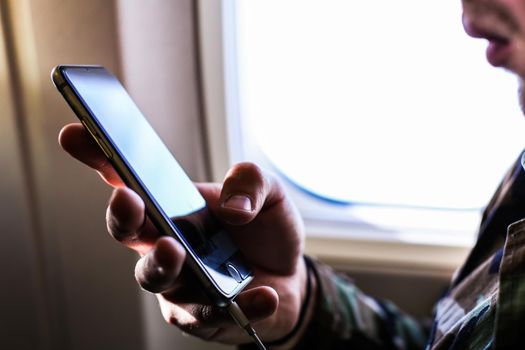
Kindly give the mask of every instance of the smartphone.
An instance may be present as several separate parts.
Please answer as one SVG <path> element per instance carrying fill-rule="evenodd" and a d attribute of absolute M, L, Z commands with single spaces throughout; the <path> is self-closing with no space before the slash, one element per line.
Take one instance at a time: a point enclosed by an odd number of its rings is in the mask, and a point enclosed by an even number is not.
<path fill-rule="evenodd" d="M 241 252 L 231 240 L 229 235 L 209 210 L 204 199 L 171 153 L 153 129 L 117 78 L 112 73 L 102 66 L 59 65 L 52 70 L 52 80 L 57 88 L 91 136 L 109 160 L 127 186 L 136 192 L 144 201 L 148 215 L 161 234 L 173 236 L 183 245 L 187 252 L 187 264 L 201 283 L 204 291 L 217 306 L 224 307 L 230 304 L 233 299 L 253 279 L 253 273 Z"/>

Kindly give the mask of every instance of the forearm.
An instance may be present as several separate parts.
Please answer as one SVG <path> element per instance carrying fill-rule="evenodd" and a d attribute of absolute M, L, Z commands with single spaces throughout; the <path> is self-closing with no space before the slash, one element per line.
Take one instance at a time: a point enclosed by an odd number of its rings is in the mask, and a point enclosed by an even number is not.
<path fill-rule="evenodd" d="M 302 337 L 289 347 L 298 350 L 315 348 L 320 349 L 348 348 L 355 349 L 382 349 L 386 348 L 399 349 L 423 349 L 426 338 L 425 331 L 413 319 L 396 308 L 393 304 L 377 300 L 364 294 L 347 278 L 332 271 L 328 266 L 318 263 L 314 263 L 313 268 L 316 284 L 316 296 L 312 305 L 307 323 L 309 324 L 302 332 Z"/>

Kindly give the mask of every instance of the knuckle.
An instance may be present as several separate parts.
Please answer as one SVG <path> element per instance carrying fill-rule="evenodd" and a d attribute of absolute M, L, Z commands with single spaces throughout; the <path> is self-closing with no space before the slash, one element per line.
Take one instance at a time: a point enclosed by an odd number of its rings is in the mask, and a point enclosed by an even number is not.
<path fill-rule="evenodd" d="M 193 306 L 168 303 L 160 299 L 160 305 L 162 314 L 164 319 L 167 324 L 175 326 L 180 329 L 183 333 L 190 334 L 206 340 L 213 340 L 218 333 L 219 328 L 211 324 L 205 322 L 200 318 L 209 312 L 213 313 L 212 308 L 206 306 L 191 304 Z M 206 311 L 203 309 L 209 309 Z"/>
<path fill-rule="evenodd" d="M 163 317 L 167 324 L 175 326 L 184 332 L 190 334 L 194 334 L 201 326 L 199 322 L 187 311 L 181 308 L 174 305 L 166 310 L 166 312 L 163 312 Z"/>
<path fill-rule="evenodd" d="M 200 322 L 204 324 L 208 324 L 218 321 L 216 320 L 220 317 L 219 312 L 216 308 L 210 305 L 201 305 L 197 307 L 195 311 L 196 317 L 199 321 Z"/>

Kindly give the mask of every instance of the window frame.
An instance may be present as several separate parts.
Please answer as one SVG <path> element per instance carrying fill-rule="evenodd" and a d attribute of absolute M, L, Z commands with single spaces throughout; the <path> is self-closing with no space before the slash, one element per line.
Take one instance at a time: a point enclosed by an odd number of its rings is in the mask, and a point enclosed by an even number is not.
<path fill-rule="evenodd" d="M 210 166 L 213 181 L 221 182 L 225 173 L 231 165 L 245 158 L 245 150 L 237 145 L 245 145 L 243 138 L 243 125 L 239 113 L 238 81 L 236 68 L 235 41 L 234 36 L 236 24 L 235 4 L 236 0 L 199 0 L 198 5 L 198 30 L 203 96 Z M 341 267 L 367 271 L 384 271 L 443 276 L 450 276 L 464 260 L 473 242 L 473 237 L 462 240 L 445 240 L 441 241 L 416 239 L 403 239 L 365 230 L 355 233 L 356 226 L 343 221 L 316 219 L 305 217 L 306 244 L 305 249 L 306 253 Z M 286 187 L 292 198 L 300 208 L 303 201 L 313 201 L 307 194 L 285 183 Z M 260 165 L 264 167 L 272 166 L 261 157 Z M 251 150 L 247 153 L 257 153 L 257 150 Z"/>

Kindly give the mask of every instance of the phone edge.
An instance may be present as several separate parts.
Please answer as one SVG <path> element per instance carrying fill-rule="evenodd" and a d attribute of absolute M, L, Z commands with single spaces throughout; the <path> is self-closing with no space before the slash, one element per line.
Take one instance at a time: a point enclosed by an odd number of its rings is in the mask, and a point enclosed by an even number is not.
<path fill-rule="evenodd" d="M 149 194 L 144 189 L 137 180 L 125 162 L 121 159 L 119 154 L 113 148 L 105 133 L 97 124 L 91 114 L 85 107 L 79 99 L 65 77 L 64 78 L 60 69 L 75 68 L 100 68 L 107 69 L 99 65 L 58 65 L 52 69 L 51 79 L 76 116 L 87 129 L 84 119 L 88 117 L 97 134 L 102 137 L 106 147 L 113 151 L 111 157 L 108 157 L 106 151 L 94 134 L 88 131 L 90 135 L 104 153 L 119 175 L 128 187 L 137 193 L 144 201 L 147 213 L 154 224 L 162 232 L 167 232 L 181 243 L 184 247 L 187 253 L 186 262 L 196 275 L 203 286 L 204 291 L 217 306 L 225 307 L 250 283 L 253 278 L 253 272 L 230 293 L 225 293 L 208 273 L 205 268 L 200 266 L 198 260 L 182 240 L 178 236 L 176 230 L 160 212 Z M 65 86 L 71 90 L 69 94 L 65 91 Z M 210 290 L 216 291 L 211 295 Z"/>

